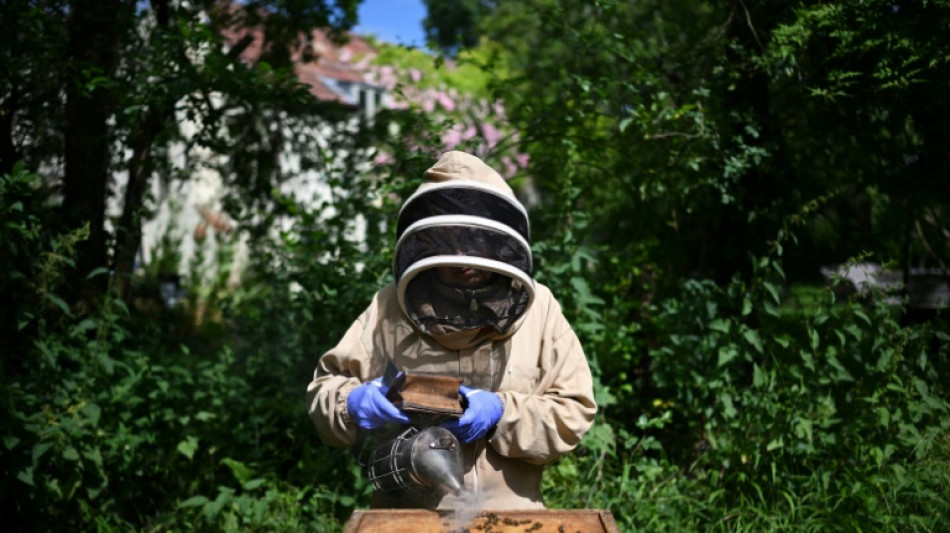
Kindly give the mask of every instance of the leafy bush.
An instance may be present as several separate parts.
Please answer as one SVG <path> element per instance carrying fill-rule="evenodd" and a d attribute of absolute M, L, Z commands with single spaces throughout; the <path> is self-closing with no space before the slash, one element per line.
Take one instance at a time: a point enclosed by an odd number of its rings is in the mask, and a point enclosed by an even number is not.
<path fill-rule="evenodd" d="M 545 482 L 546 492 L 558 507 L 592 506 L 610 508 L 628 531 L 856 531 L 937 531 L 950 513 L 943 494 L 950 479 L 950 408 L 946 386 L 950 363 L 950 338 L 941 319 L 922 323 L 902 323 L 902 309 L 882 302 L 839 301 L 830 287 L 816 292 L 818 299 L 805 309 L 789 305 L 791 298 L 782 294 L 782 271 L 776 259 L 757 260 L 756 277 L 745 283 L 737 279 L 724 288 L 705 280 L 686 280 L 677 297 L 662 300 L 651 310 L 640 334 L 647 335 L 648 380 L 654 400 L 648 403 L 621 379 L 602 376 L 618 399 L 584 441 L 582 449 L 553 468 Z M 631 411 L 645 412 L 629 422 Z"/>
<path fill-rule="evenodd" d="M 120 299 L 107 295 L 92 309 L 71 309 L 57 293 L 62 270 L 71 266 L 72 245 L 86 233 L 80 230 L 44 240 L 41 219 L 16 206 L 19 196 L 38 201 L 41 196 L 36 177 L 21 171 L 3 179 L 2 210 L 7 216 L 2 240 L 13 250 L 11 261 L 33 267 L 4 278 L 4 289 L 21 296 L 16 312 L 21 330 L 34 329 L 18 338 L 20 350 L 4 352 L 2 392 L 5 407 L 0 424 L 4 434 L 2 459 L 4 516 L 18 516 L 25 530 L 99 530 L 189 526 L 194 529 L 326 530 L 334 526 L 356 502 L 347 490 L 307 487 L 314 479 L 341 479 L 352 475 L 345 462 L 309 445 L 316 437 L 303 411 L 301 367 L 314 361 L 301 356 L 300 335 L 283 344 L 261 341 L 278 326 L 297 332 L 301 323 L 270 320 L 275 316 L 296 320 L 300 315 L 276 313 L 261 315 L 261 304 L 298 303 L 290 308 L 302 312 L 312 302 L 289 291 L 265 296 L 239 291 L 222 312 L 235 314 L 235 322 L 197 324 L 187 308 L 160 310 L 155 306 L 136 307 L 133 314 Z M 242 337 L 231 327 L 251 326 L 251 333 Z M 44 260 L 31 265 L 25 254 L 39 254 Z"/>

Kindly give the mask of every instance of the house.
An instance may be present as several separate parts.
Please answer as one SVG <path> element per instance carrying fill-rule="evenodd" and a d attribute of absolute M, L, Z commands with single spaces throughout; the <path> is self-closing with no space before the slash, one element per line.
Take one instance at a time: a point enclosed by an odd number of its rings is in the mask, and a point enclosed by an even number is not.
<path fill-rule="evenodd" d="M 218 268 L 228 268 L 229 283 L 238 281 L 247 259 L 245 236 L 236 233 L 234 224 L 223 212 L 222 203 L 226 185 L 221 173 L 226 157 L 199 146 L 188 146 L 183 142 L 172 147 L 173 164 L 189 174 L 189 179 L 180 181 L 152 180 L 153 217 L 143 221 L 142 241 L 136 263 L 138 272 L 147 267 L 174 286 L 179 272 L 205 271 L 208 276 Z M 305 61 L 301 50 L 296 53 L 295 71 L 298 78 L 318 100 L 337 104 L 353 115 L 352 121 L 372 118 L 379 110 L 392 106 L 393 99 L 387 87 L 378 82 L 369 66 L 377 51 L 361 36 L 351 34 L 345 44 L 337 45 L 322 31 L 314 29 L 308 42 L 315 60 Z M 281 191 L 317 205 L 328 197 L 330 191 L 322 171 L 302 170 L 299 154 L 281 153 L 279 165 L 291 178 L 281 184 Z M 259 32 L 246 30 L 226 36 L 228 42 L 244 47 L 240 57 L 252 64 L 260 57 L 263 38 Z M 193 138 L 201 127 L 179 110 L 178 123 L 181 136 L 186 140 Z M 221 265 L 217 254 L 226 242 L 234 258 L 229 265 Z M 173 303 L 179 293 L 173 286 L 163 288 L 166 303 Z M 119 213 L 119 205 L 113 205 L 111 211 Z M 328 130 L 322 134 L 329 137 L 335 133 Z"/>

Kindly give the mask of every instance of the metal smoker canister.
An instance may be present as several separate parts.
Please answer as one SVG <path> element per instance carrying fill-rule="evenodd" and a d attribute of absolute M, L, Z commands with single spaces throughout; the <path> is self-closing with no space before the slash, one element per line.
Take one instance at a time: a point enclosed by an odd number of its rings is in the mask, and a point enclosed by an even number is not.
<path fill-rule="evenodd" d="M 460 445 L 456 437 L 446 429 L 436 426 L 423 428 L 409 427 L 392 440 L 376 447 L 369 460 L 367 467 L 367 473 L 377 492 L 390 496 L 396 497 L 407 492 L 418 494 L 425 494 L 433 492 L 443 495 L 449 493 L 457 495 L 464 489 L 464 483 Z"/>

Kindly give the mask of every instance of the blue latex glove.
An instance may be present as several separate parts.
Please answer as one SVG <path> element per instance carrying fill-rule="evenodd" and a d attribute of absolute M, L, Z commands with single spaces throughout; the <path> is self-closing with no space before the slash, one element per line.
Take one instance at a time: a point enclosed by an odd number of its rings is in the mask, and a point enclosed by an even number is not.
<path fill-rule="evenodd" d="M 492 392 L 461 385 L 460 392 L 463 396 L 462 404 L 465 409 L 461 417 L 442 423 L 441 426 L 452 433 L 463 443 L 469 443 L 482 437 L 501 419 L 504 409 L 503 404 L 498 395 Z"/>
<path fill-rule="evenodd" d="M 385 397 L 387 390 L 382 384 L 382 377 L 377 379 L 364 383 L 351 391 L 347 397 L 346 406 L 350 419 L 356 422 L 360 428 L 371 430 L 378 428 L 388 423 L 405 424 L 409 423 L 409 418 Z"/>

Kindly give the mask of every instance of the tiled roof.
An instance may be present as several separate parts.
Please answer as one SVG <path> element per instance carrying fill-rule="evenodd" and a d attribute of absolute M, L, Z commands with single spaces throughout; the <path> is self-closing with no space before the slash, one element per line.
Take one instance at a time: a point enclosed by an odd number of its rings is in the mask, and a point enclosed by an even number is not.
<path fill-rule="evenodd" d="M 303 60 L 304 50 L 296 50 L 292 55 L 295 61 L 294 69 L 301 83 L 309 85 L 311 94 L 322 100 L 338 102 L 345 105 L 351 105 L 327 83 L 333 81 L 368 84 L 373 84 L 362 66 L 376 55 L 376 51 L 362 36 L 347 33 L 348 41 L 342 45 L 336 45 L 323 30 L 315 30 L 311 32 L 309 41 L 303 46 L 310 46 L 313 59 Z M 261 56 L 264 35 L 260 29 L 243 29 L 225 33 L 226 41 L 233 46 L 247 36 L 253 39 L 239 55 L 248 64 L 254 64 Z"/>

